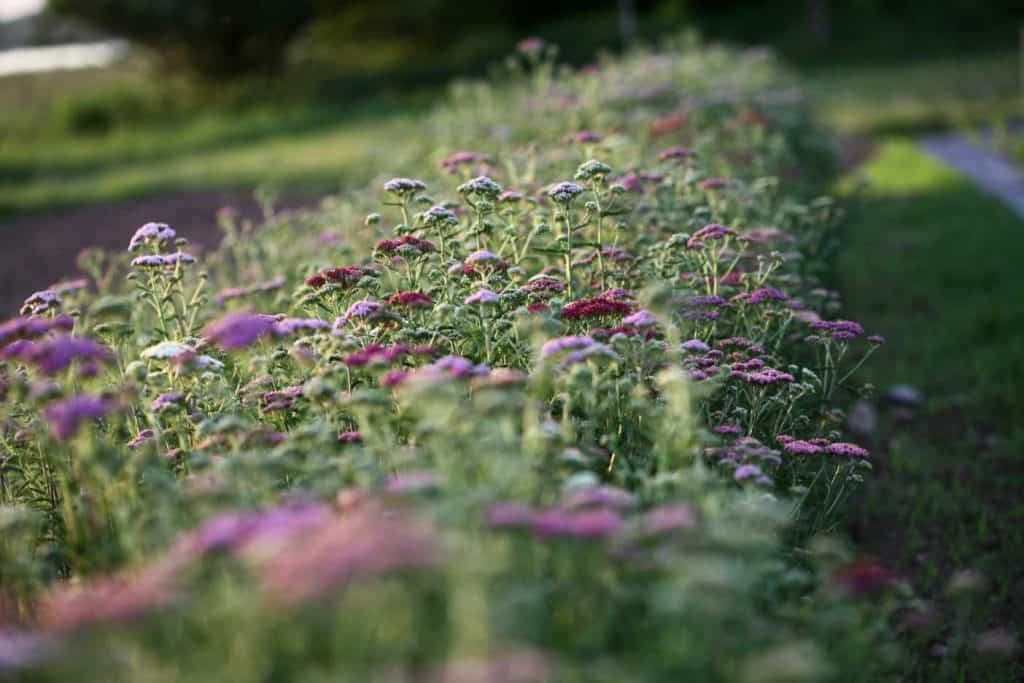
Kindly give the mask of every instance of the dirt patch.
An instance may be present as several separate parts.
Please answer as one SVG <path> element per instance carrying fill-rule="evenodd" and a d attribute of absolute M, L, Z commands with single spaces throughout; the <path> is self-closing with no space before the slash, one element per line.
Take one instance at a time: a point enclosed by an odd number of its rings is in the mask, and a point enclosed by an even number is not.
<path fill-rule="evenodd" d="M 94 205 L 83 206 L 15 217 L 0 221 L 0 318 L 13 314 L 28 295 L 76 273 L 75 260 L 80 251 L 88 246 L 116 250 L 124 249 L 136 228 L 148 221 L 166 222 L 175 228 L 179 235 L 208 248 L 216 246 L 220 239 L 215 212 L 228 205 L 247 218 L 258 219 L 263 215 L 250 193 L 226 191 L 202 191 L 169 194 Z M 317 199 L 310 197 L 288 197 L 279 202 L 280 208 L 300 208 L 314 205 Z"/>

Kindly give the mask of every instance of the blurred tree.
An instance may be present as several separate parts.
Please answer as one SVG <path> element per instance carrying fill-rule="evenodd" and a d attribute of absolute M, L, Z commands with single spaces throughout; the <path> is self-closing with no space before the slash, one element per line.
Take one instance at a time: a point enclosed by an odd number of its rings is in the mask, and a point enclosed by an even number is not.
<path fill-rule="evenodd" d="M 282 65 L 289 43 L 314 16 L 314 0 L 50 0 L 50 8 L 60 14 L 79 19 L 96 27 L 153 49 L 168 65 L 187 68 L 203 76 L 215 78 L 235 76 L 246 73 L 272 71 Z"/>

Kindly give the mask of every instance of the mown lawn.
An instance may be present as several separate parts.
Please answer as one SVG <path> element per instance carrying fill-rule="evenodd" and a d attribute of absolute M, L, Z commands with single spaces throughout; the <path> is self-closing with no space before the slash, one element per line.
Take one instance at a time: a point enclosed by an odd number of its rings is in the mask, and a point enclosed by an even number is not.
<path fill-rule="evenodd" d="M 301 99 L 273 96 L 263 105 L 187 113 L 191 105 L 166 102 L 169 114 L 161 115 L 168 94 L 153 86 L 153 76 L 136 62 L 109 69 L 0 80 L 0 217 L 78 204 L 103 202 L 157 193 L 194 189 L 247 189 L 266 184 L 312 192 L 336 191 L 346 176 L 364 177 L 367 162 L 402 153 L 395 143 L 409 115 L 428 106 L 437 91 L 402 92 L 328 106 L 303 104 Z M 821 116 L 839 131 L 864 134 L 942 128 L 1021 111 L 1014 52 L 999 52 L 988 56 L 852 66 L 821 65 L 804 68 L 809 93 L 818 100 Z M 105 134 L 72 134 L 65 127 L 69 111 L 88 112 L 91 105 L 115 117 L 114 129 Z M 168 84 L 175 93 L 181 84 Z"/>
<path fill-rule="evenodd" d="M 994 629 L 1020 632 L 1024 610 L 1024 508 L 1019 504 L 1024 474 L 1024 346 L 1024 275 L 1019 258 L 1024 252 L 1024 221 L 904 139 L 887 139 L 863 171 L 870 184 L 855 195 L 846 229 L 839 273 L 848 316 L 886 335 L 889 343 L 865 368 L 866 377 L 881 389 L 904 382 L 924 392 L 925 406 L 911 422 L 884 413 L 877 440 L 878 468 L 853 514 L 861 550 L 878 556 L 908 579 L 921 600 L 921 614 L 908 614 L 907 644 L 914 656 L 908 662 L 908 680 L 1022 680 L 1024 667 L 975 653 L 978 635 Z M 984 583 L 970 598 L 958 599 L 949 595 L 950 580 L 961 570 L 979 571 Z"/>

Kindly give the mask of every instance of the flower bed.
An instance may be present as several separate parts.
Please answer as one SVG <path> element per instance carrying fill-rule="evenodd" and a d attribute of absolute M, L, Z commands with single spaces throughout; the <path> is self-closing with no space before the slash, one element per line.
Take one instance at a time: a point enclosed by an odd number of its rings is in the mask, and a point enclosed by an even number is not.
<path fill-rule="evenodd" d="M 138 679 L 159 673 L 188 679 L 475 680 L 821 680 L 879 665 L 877 615 L 852 597 L 882 591 L 892 579 L 872 565 L 850 564 L 822 536 L 836 526 L 841 501 L 869 465 L 870 453 L 843 437 L 841 403 L 856 387 L 854 373 L 883 340 L 836 316 L 837 301 L 817 280 L 833 249 L 834 205 L 813 195 L 829 178 L 828 156 L 800 96 L 769 56 L 684 44 L 604 62 L 575 73 L 555 69 L 548 46 L 530 40 L 499 83 L 456 85 L 446 106 L 415 122 L 388 165 L 410 177 L 383 178 L 327 201 L 320 212 L 279 216 L 258 228 L 222 214 L 225 242 L 212 254 L 193 253 L 171 226 L 151 222 L 127 237 L 128 254 L 83 254 L 86 279 L 33 294 L 19 317 L 0 326 L 5 542 L 0 560 L 8 625 L 0 634 L 0 668 L 25 669 L 42 678 Z"/>

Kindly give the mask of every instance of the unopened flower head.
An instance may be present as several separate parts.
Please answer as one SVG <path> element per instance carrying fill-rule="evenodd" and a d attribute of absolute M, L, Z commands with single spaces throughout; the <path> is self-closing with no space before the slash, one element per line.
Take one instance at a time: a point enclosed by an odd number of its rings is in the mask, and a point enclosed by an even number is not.
<path fill-rule="evenodd" d="M 582 163 L 578 168 L 574 178 L 581 181 L 590 181 L 596 178 L 604 178 L 614 171 L 609 165 L 594 159 Z"/>
<path fill-rule="evenodd" d="M 502 193 L 502 187 L 495 181 L 487 176 L 479 176 L 461 185 L 457 189 L 460 194 L 467 195 L 474 195 L 481 198 L 493 201 Z"/>

